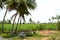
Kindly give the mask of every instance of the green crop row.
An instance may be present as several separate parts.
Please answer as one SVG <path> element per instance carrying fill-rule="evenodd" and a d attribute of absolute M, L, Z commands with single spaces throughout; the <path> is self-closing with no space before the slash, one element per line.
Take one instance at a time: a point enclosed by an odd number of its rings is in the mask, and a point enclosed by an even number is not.
<path fill-rule="evenodd" d="M 18 30 L 57 30 L 57 28 L 55 24 L 20 24 L 19 23 Z M 5 24 L 4 27 L 4 31 L 11 31 L 12 29 L 12 24 Z M 2 27 L 2 26 L 0 23 L 0 31 Z M 16 27 L 16 23 L 14 26 L 14 31 Z"/>

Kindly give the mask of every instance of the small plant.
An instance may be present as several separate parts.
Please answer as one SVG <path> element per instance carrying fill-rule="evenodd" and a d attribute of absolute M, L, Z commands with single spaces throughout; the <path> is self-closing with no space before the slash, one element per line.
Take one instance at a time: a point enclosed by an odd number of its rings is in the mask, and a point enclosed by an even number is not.
<path fill-rule="evenodd" d="M 17 36 L 16 34 L 2 34 L 0 35 L 4 38 L 9 38 Z"/>
<path fill-rule="evenodd" d="M 27 37 L 31 37 L 33 34 L 34 33 L 28 32 L 26 34 Z"/>
<path fill-rule="evenodd" d="M 41 24 L 38 28 L 38 30 L 45 30 L 45 27 L 42 25 Z"/>
<path fill-rule="evenodd" d="M 57 24 L 57 29 L 60 30 L 60 21 L 58 21 Z"/>
<path fill-rule="evenodd" d="M 0 35 L 4 38 L 10 38 L 10 34 L 2 34 Z"/>

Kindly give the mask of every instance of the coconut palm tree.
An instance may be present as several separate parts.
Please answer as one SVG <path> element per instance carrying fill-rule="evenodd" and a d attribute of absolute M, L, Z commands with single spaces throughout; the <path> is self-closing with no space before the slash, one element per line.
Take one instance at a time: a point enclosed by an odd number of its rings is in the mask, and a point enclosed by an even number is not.
<path fill-rule="evenodd" d="M 0 0 L 0 8 L 3 8 L 5 4 L 7 1 L 8 0 Z"/>
<path fill-rule="evenodd" d="M 0 8 L 2 9 L 4 6 L 4 2 L 8 1 L 6 0 L 0 0 Z M 2 26 L 2 33 L 4 29 L 4 22 L 7 12 L 7 8 L 3 19 Z"/>
<path fill-rule="evenodd" d="M 55 19 L 56 19 L 60 20 L 60 15 L 56 15 Z"/>
<path fill-rule="evenodd" d="M 2 33 L 4 29 L 4 21 L 8 10 L 11 11 L 12 10 L 16 10 L 17 11 L 15 15 L 15 17 L 13 21 L 12 27 L 12 31 L 13 31 L 15 19 L 16 19 L 17 14 L 21 16 L 19 17 L 22 17 L 25 22 L 25 17 L 24 16 L 25 14 L 28 15 L 31 13 L 27 10 L 30 9 L 35 9 L 36 5 L 36 4 L 35 0 L 7 0 L 8 1 L 4 4 L 8 5 L 6 7 L 6 11 L 3 19 L 2 28 Z M 2 6 L 1 6 L 3 3 L 3 2 L 7 1 L 5 0 L 1 0 L 0 7 L 2 8 Z"/>
<path fill-rule="evenodd" d="M 57 25 L 57 29 L 60 30 L 60 15 L 55 15 L 57 16 L 53 18 L 57 20 L 57 24 L 55 25 Z"/>
<path fill-rule="evenodd" d="M 15 15 L 19 14 L 17 15 L 21 15 L 19 16 L 22 17 L 25 22 L 25 16 L 23 15 L 29 15 L 31 13 L 27 10 L 30 9 L 35 9 L 36 5 L 36 4 L 35 0 L 18 0 L 16 1 L 17 5 L 15 6 L 13 6 L 17 9 L 15 10 L 19 12 Z M 14 5 L 14 4 L 13 3 L 13 5 Z M 14 22 L 13 21 L 13 23 L 14 23 Z M 13 26 L 12 25 L 12 27 L 13 27 Z"/>
<path fill-rule="evenodd" d="M 31 24 L 33 22 L 31 18 L 29 20 Z"/>
<path fill-rule="evenodd" d="M 6 15 L 8 10 L 10 11 L 14 9 L 15 9 L 16 2 L 13 0 L 0 0 L 0 8 L 3 8 L 4 5 L 6 5 L 6 11 L 3 19 L 2 26 L 2 33 L 4 29 L 4 23 Z"/>
<path fill-rule="evenodd" d="M 3 18 L 2 27 L 2 33 L 4 30 L 4 24 L 5 18 L 7 14 L 8 9 L 10 12 L 11 10 L 9 9 L 13 9 L 11 3 L 9 3 L 13 1 L 7 0 L 3 0 L 1 1 L 2 5 L 1 7 L 2 9 L 3 5 L 6 5 L 6 10 L 5 14 Z M 13 7 L 14 7 L 14 6 L 13 5 Z"/>
<path fill-rule="evenodd" d="M 2 33 L 4 29 L 4 22 L 7 12 L 7 11 L 11 11 L 16 9 L 16 4 L 17 6 L 16 0 L 8 0 L 5 2 L 3 3 L 6 4 L 6 11 L 3 19 L 2 28 Z M 13 24 L 14 25 L 14 24 L 16 17 L 17 16 L 15 16 Z M 17 13 L 16 12 L 16 14 L 17 14 Z M 13 27 L 14 27 L 14 26 L 13 26 Z"/>
<path fill-rule="evenodd" d="M 2 33 L 4 29 L 4 23 L 7 12 L 7 8 L 3 19 L 2 26 Z"/>
<path fill-rule="evenodd" d="M 20 17 L 20 14 L 18 20 L 16 27 L 15 31 L 18 31 L 17 30 L 19 21 Z M 17 33 L 18 32 L 16 32 L 16 33 Z"/>
<path fill-rule="evenodd" d="M 36 5 L 35 0 L 34 1 L 28 0 L 23 1 L 25 0 L 21 0 L 21 3 L 20 1 L 18 8 L 20 9 L 18 9 L 20 16 L 21 17 L 22 17 L 25 22 L 25 16 L 23 15 L 29 15 L 31 13 L 27 10 L 30 9 L 35 9 Z M 20 19 L 20 23 L 21 25 L 21 21 Z M 17 26 L 16 27 L 17 29 Z"/>
<path fill-rule="evenodd" d="M 54 19 L 60 20 L 60 15 L 56 15 L 56 17 L 53 17 L 50 19 L 54 20 L 56 20 Z"/>

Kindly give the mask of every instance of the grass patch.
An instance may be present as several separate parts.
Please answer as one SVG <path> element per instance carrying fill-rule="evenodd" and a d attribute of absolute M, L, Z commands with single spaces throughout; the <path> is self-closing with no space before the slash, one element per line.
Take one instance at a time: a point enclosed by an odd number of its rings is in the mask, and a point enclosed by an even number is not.
<path fill-rule="evenodd" d="M 0 35 L 4 38 L 11 38 L 17 36 L 17 34 L 2 34 Z"/>

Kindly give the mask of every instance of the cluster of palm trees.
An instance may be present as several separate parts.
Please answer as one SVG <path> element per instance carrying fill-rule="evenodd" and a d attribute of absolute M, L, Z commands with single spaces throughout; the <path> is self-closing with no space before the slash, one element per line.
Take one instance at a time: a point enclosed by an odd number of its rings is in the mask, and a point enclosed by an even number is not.
<path fill-rule="evenodd" d="M 53 16 L 47 20 L 51 21 L 52 19 L 52 23 L 54 19 L 55 20 L 59 21 L 60 19 L 60 15 L 56 15 L 55 17 Z"/>
<path fill-rule="evenodd" d="M 58 22 L 55 22 L 58 30 L 60 30 L 60 15 L 56 15 L 54 18 L 54 16 L 50 18 L 49 19 L 50 22 L 52 19 L 52 24 L 54 19 L 55 20 Z M 53 28 L 53 23 L 52 26 Z"/>
<path fill-rule="evenodd" d="M 17 29 L 19 21 L 20 21 L 21 24 L 21 20 L 20 20 L 22 17 L 25 22 L 25 16 L 23 15 L 29 15 L 31 13 L 27 10 L 30 9 L 31 9 L 31 10 L 36 8 L 36 1 L 34 0 L 0 0 L 0 6 L 1 10 L 4 6 L 5 4 L 6 6 L 6 11 L 3 19 L 2 28 L 2 32 L 4 32 L 4 23 L 6 15 L 8 11 L 16 10 L 16 13 L 12 15 L 11 19 L 13 19 L 14 16 L 14 18 L 12 26 L 12 33 L 14 30 L 14 25 L 17 15 L 19 15 L 18 20 L 16 27 L 16 32 L 17 30 Z"/>

